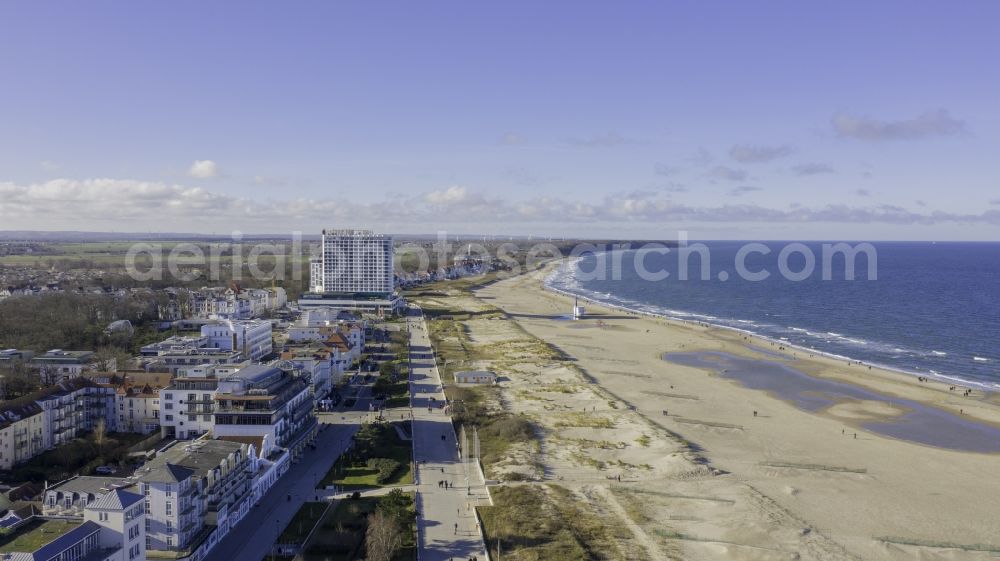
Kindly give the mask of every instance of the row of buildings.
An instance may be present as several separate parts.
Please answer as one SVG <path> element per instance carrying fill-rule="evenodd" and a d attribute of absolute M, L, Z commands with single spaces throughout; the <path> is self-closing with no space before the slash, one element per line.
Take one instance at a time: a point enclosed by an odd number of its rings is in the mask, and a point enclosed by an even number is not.
<path fill-rule="evenodd" d="M 273 347 L 272 322 L 260 320 L 236 321 L 211 321 L 203 325 L 197 335 L 176 336 L 143 347 L 137 361 L 140 371 L 108 372 L 96 370 L 81 353 L 62 358 L 73 358 L 57 383 L 24 397 L 0 402 L 0 469 L 7 469 L 93 429 L 101 418 L 107 431 L 149 434 L 158 431 L 166 438 L 191 439 L 207 433 L 240 435 L 245 420 L 268 426 L 266 450 L 274 446 L 287 446 L 298 434 L 307 394 L 309 405 L 330 395 L 346 371 L 361 358 L 365 342 L 366 324 L 340 312 L 318 309 L 303 313 L 300 321 L 281 330 L 279 349 Z M 258 413 L 246 413 L 258 410 L 267 411 L 273 421 L 266 424 Z"/>
<path fill-rule="evenodd" d="M 80 434 L 92 430 L 101 422 L 111 431 L 115 426 L 114 408 L 116 396 L 114 388 L 97 384 L 83 376 L 67 380 L 14 400 L 4 400 L 0 406 L 0 469 L 8 469 L 45 451 L 69 442 Z"/>
<path fill-rule="evenodd" d="M 33 506 L 11 510 L 0 519 L 0 526 L 5 534 L 14 536 L 0 550 L 0 559 L 15 561 L 49 560 L 68 561 L 144 561 L 148 557 L 199 561 L 240 522 L 288 469 L 294 455 L 289 450 L 277 449 L 269 453 L 262 451 L 255 440 L 238 437 L 210 438 L 206 436 L 192 441 L 177 441 L 158 451 L 155 457 L 126 478 L 78 476 L 44 487 L 40 509 Z"/>

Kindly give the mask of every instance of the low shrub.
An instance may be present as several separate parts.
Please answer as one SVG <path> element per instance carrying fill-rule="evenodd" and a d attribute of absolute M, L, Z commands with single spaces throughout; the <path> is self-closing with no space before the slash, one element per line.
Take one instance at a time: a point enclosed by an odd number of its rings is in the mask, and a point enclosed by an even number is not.
<path fill-rule="evenodd" d="M 401 466 L 400 462 L 396 460 L 387 458 L 371 458 L 367 460 L 366 465 L 369 469 L 377 470 L 376 481 L 379 484 L 383 484 L 389 480 Z"/>

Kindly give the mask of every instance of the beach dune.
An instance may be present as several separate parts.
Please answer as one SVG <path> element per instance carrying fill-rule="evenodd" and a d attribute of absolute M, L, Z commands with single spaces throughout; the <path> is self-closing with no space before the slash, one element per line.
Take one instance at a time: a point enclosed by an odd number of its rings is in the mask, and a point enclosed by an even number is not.
<path fill-rule="evenodd" d="M 940 446 L 927 445 L 902 433 L 889 436 L 916 409 L 930 415 L 946 414 L 990 434 L 1000 423 L 1000 409 L 995 396 L 976 392 L 969 398 L 941 383 L 921 382 L 910 376 L 792 350 L 776 353 L 774 344 L 728 330 L 635 315 L 589 303 L 585 319 L 569 321 L 573 301 L 542 286 L 550 268 L 500 281 L 475 291 L 530 333 L 564 352 L 595 385 L 636 415 L 688 446 L 710 469 L 689 473 L 671 463 L 634 486 L 614 489 L 619 502 L 642 495 L 645 514 L 629 521 L 660 540 L 663 556 L 699 559 L 787 559 L 790 552 L 804 559 L 991 559 L 1000 554 L 1000 526 L 996 522 L 1000 455 L 968 451 L 939 435 Z M 862 399 L 813 392 L 818 405 L 811 407 L 769 389 L 757 389 L 717 368 L 694 367 L 664 360 L 664 354 L 708 352 L 794 366 L 795 372 L 863 391 Z M 552 408 L 570 396 L 552 395 Z M 812 532 L 823 539 L 804 539 Z"/>

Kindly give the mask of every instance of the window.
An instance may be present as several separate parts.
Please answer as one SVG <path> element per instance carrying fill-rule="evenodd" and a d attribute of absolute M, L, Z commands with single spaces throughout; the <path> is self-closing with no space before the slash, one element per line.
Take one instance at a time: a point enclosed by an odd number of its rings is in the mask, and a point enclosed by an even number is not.
<path fill-rule="evenodd" d="M 172 515 L 172 503 L 170 502 L 166 502 L 165 505 L 165 514 L 169 516 L 170 515 Z"/>

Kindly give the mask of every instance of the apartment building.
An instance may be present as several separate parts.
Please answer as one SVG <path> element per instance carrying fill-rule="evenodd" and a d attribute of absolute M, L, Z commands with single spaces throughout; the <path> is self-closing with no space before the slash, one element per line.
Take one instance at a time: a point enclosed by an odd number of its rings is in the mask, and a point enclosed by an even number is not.
<path fill-rule="evenodd" d="M 39 454 L 47 449 L 45 435 L 46 427 L 41 407 L 32 397 L 28 397 L 0 402 L 0 469 L 8 469 Z"/>
<path fill-rule="evenodd" d="M 251 365 L 219 379 L 219 385 L 214 397 L 215 407 L 213 435 L 218 438 L 233 437 L 254 437 L 262 439 L 261 453 L 269 457 L 278 447 L 289 449 L 294 456 L 311 439 L 317 429 L 317 424 L 313 411 L 314 402 L 313 389 L 308 378 L 295 371 L 283 370 L 273 366 Z"/>
<path fill-rule="evenodd" d="M 159 390 L 161 411 L 160 416 L 161 435 L 165 438 L 175 438 L 183 440 L 196 438 L 211 431 L 214 426 L 214 395 L 218 387 L 219 380 L 218 376 L 231 374 L 249 363 L 242 363 L 233 365 L 219 366 L 207 365 L 192 367 L 181 370 L 168 387 Z"/>
<path fill-rule="evenodd" d="M 108 431 L 117 430 L 114 414 L 115 395 L 113 387 L 98 385 L 86 378 L 72 378 L 17 399 L 5 401 L 0 404 L 0 468 L 7 469 L 54 447 L 67 443 L 82 433 L 94 429 L 99 421 L 103 420 Z"/>
<path fill-rule="evenodd" d="M 68 378 L 79 376 L 85 369 L 92 368 L 95 362 L 95 353 L 91 351 L 70 351 L 59 349 L 52 349 L 43 354 L 34 356 L 29 365 L 38 370 L 44 383 L 53 383 Z"/>
<path fill-rule="evenodd" d="M 116 430 L 116 418 L 114 414 L 115 390 L 111 386 L 98 385 L 86 378 L 79 377 L 64 381 L 41 391 L 36 401 L 41 408 L 46 427 L 43 433 L 45 449 L 63 445 L 85 432 L 93 430 L 101 420 L 109 432 Z"/>
<path fill-rule="evenodd" d="M 343 294 L 364 294 L 386 296 L 394 291 L 393 258 L 393 238 L 387 235 L 375 233 L 369 230 L 330 229 L 322 231 L 322 277 L 317 279 L 311 279 L 310 285 L 323 288 L 316 292 Z"/>
<path fill-rule="evenodd" d="M 12 368 L 19 365 L 28 365 L 34 356 L 34 352 L 27 350 L 9 349 L 0 350 L 0 368 Z"/>
<path fill-rule="evenodd" d="M 315 400 L 324 399 L 329 395 L 337 383 L 341 380 L 349 362 L 342 357 L 337 349 L 331 349 L 317 343 L 307 343 L 296 345 L 286 345 L 284 349 L 280 354 L 280 359 L 271 365 L 276 366 L 280 363 L 289 365 L 292 369 L 297 369 L 307 376 L 312 387 Z"/>
<path fill-rule="evenodd" d="M 190 553 L 216 528 L 223 528 L 227 533 L 233 518 L 241 519 L 255 499 L 253 481 L 258 468 L 255 449 L 249 444 L 220 440 L 203 439 L 190 442 L 179 442 L 163 450 L 150 462 L 136 472 L 140 491 L 145 498 L 146 532 L 146 549 Z"/>
<path fill-rule="evenodd" d="M 208 348 L 190 349 L 163 354 L 156 357 L 148 357 L 142 361 L 143 368 L 150 372 L 163 372 L 173 374 L 177 374 L 181 371 L 188 368 L 205 365 L 229 365 L 241 363 L 245 360 L 243 353 L 238 351 Z"/>
<path fill-rule="evenodd" d="M 195 317 L 210 319 L 220 319 L 243 320 L 262 317 L 268 313 L 284 307 L 287 303 L 287 296 L 285 290 L 280 287 L 275 287 L 263 289 L 244 289 L 235 284 L 226 288 L 204 289 L 192 295 L 192 312 Z"/>
<path fill-rule="evenodd" d="M 115 428 L 119 431 L 146 434 L 159 430 L 160 426 L 160 401 L 159 388 L 146 384 L 141 386 L 125 383 L 116 388 Z"/>
<path fill-rule="evenodd" d="M 166 354 L 189 350 L 201 349 L 209 346 L 209 339 L 205 336 L 185 336 L 175 335 L 161 341 L 149 344 L 140 348 L 140 356 L 145 357 L 154 357 Z"/>
<path fill-rule="evenodd" d="M 273 350 L 272 331 L 272 325 L 270 321 L 256 320 L 243 321 L 225 320 L 206 324 L 201 327 L 201 335 L 208 338 L 208 347 L 229 351 L 237 351 L 242 353 L 245 358 L 255 362 L 271 354 Z"/>
<path fill-rule="evenodd" d="M 127 490 L 134 487 L 134 482 L 124 478 L 92 476 L 74 476 L 46 487 L 42 496 L 42 514 L 47 517 L 62 518 L 82 518 L 87 506 L 101 499 L 105 496 L 117 490 Z"/>
<path fill-rule="evenodd" d="M 29 551 L 15 551 L 2 554 L 5 561 L 145 561 L 145 517 L 141 495 L 120 489 L 115 489 L 86 504 L 75 519 L 47 520 L 35 525 L 37 515 L 19 521 L 11 528 L 5 528 L 12 535 L 8 543 L 42 544 Z"/>

